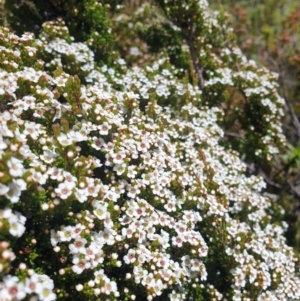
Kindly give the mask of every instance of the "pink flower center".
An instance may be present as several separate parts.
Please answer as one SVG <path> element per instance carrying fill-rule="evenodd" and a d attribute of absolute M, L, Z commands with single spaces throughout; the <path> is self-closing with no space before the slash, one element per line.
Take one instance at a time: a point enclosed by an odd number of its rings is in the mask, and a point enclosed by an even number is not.
<path fill-rule="evenodd" d="M 10 287 L 8 291 L 11 296 L 15 296 L 16 295 L 18 291 L 16 287 L 11 287 L 11 289 Z"/>

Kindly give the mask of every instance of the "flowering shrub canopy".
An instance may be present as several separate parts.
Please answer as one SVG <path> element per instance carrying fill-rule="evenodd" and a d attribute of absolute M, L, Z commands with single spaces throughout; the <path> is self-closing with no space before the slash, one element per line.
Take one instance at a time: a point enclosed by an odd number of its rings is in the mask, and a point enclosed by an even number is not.
<path fill-rule="evenodd" d="M 19 37 L 2 27 L 0 35 L 1 58 L 0 85 L 0 196 L 1 204 L 0 215 L 1 237 L 0 250 L 1 300 L 61 300 L 300 300 L 300 281 L 296 269 L 297 259 L 292 249 L 286 245 L 283 234 L 287 225 L 275 218 L 281 214 L 274 197 L 262 194 L 265 184 L 261 178 L 245 175 L 246 167 L 236 153 L 219 145 L 224 131 L 216 124 L 223 116 L 223 110 L 206 104 L 201 90 L 186 79 L 177 77 L 177 70 L 164 57 L 143 69 L 137 67 L 127 68 L 124 60 L 119 59 L 113 68 L 95 65 L 93 52 L 83 43 L 73 42 L 63 21 L 44 23 L 43 31 L 38 39 L 27 33 Z M 234 75 L 221 66 L 205 84 L 213 90 L 214 86 L 248 76 L 255 84 L 244 87 L 249 95 L 255 94 L 272 118 L 281 110 L 280 99 L 275 103 L 261 96 L 263 88 L 256 88 L 257 75 L 252 69 L 253 63 L 245 62 L 250 70 Z M 272 77 L 263 70 L 265 91 L 273 91 Z M 276 150 L 271 138 L 265 143 L 268 156 L 272 157 Z"/>
<path fill-rule="evenodd" d="M 225 16 L 219 12 L 211 12 L 206 1 L 188 0 L 184 1 L 174 0 L 156 0 L 157 7 L 147 3 L 134 12 L 133 16 L 122 15 L 117 17 L 123 28 L 128 21 L 135 25 L 135 30 L 147 44 L 152 52 L 163 52 L 169 59 L 170 63 L 176 67 L 178 76 L 188 72 L 203 93 L 203 103 L 210 107 L 217 106 L 222 109 L 224 115 L 219 123 L 226 133 L 226 141 L 245 158 L 246 163 L 256 162 L 261 167 L 269 166 L 274 160 L 275 155 L 280 152 L 285 144 L 285 139 L 282 133 L 281 119 L 283 115 L 283 100 L 277 93 L 278 84 L 276 75 L 263 68 L 259 68 L 254 61 L 248 60 L 232 42 L 231 30 Z M 136 57 L 135 52 L 130 57 Z"/>

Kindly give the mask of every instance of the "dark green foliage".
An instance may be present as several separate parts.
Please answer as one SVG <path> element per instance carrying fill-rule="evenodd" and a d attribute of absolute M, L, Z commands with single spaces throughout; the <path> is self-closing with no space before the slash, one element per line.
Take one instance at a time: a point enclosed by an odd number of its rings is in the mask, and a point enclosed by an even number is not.
<path fill-rule="evenodd" d="M 75 41 L 86 42 L 95 53 L 97 62 L 109 62 L 113 60 L 112 47 L 114 41 L 114 37 L 110 32 L 110 23 L 107 15 L 110 9 L 109 1 L 83 0 L 36 0 L 30 1 L 22 0 L 18 1 L 12 0 L 5 1 L 5 8 L 7 12 L 7 20 L 10 27 L 20 35 L 27 31 L 33 32 L 36 34 L 41 33 L 42 25 L 45 21 L 53 21 L 59 18 L 63 19 L 69 29 L 70 33 L 75 39 Z M 112 1 L 111 10 L 115 10 L 119 1 Z"/>

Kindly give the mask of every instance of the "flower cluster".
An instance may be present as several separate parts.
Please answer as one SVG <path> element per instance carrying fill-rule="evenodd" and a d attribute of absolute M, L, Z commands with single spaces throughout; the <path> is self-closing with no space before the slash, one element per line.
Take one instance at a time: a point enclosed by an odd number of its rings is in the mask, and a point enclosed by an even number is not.
<path fill-rule="evenodd" d="M 0 221 L 1 230 L 0 261 L 2 265 L 0 295 L 3 300 L 20 300 L 35 295 L 40 300 L 128 300 L 138 296 L 140 300 L 198 300 L 204 296 L 209 300 L 299 300 L 300 279 L 296 272 L 296 258 L 291 248 L 286 245 L 284 237 L 285 223 L 271 224 L 272 199 L 261 194 L 264 184 L 261 178 L 245 176 L 245 166 L 235 152 L 226 150 L 219 144 L 224 131 L 216 124 L 223 111 L 217 108 L 205 106 L 200 89 L 179 79 L 167 60 L 162 59 L 143 70 L 137 67 L 128 70 L 121 59 L 116 63 L 118 72 L 106 67 L 98 68 L 93 65 L 92 56 L 85 45 L 56 37 L 46 43 L 43 37 L 36 42 L 32 36 L 18 38 L 6 30 L 1 30 L 0 43 L 4 48 L 16 44 L 6 56 L 16 52 L 23 42 L 45 62 L 51 54 L 53 61 L 41 71 L 42 64 L 27 65 L 17 56 L 9 62 L 19 61 L 18 67 L 4 66 L 0 76 L 0 99 L 8 104 L 0 113 L 0 198 L 1 202 Z M 62 63 L 64 55 L 73 58 L 79 65 L 88 61 L 89 67 L 79 77 L 69 73 L 68 66 Z M 82 52 L 89 54 L 89 61 L 82 57 Z M 13 245 L 9 250 L 7 240 Z"/>
<path fill-rule="evenodd" d="M 137 22 L 137 32 L 154 52 L 154 57 L 158 49 L 166 55 L 179 74 L 183 65 L 186 72 L 190 72 L 190 78 L 195 77 L 205 97 L 205 104 L 211 107 L 218 106 L 225 113 L 223 117 L 219 119 L 219 123 L 225 131 L 224 145 L 230 140 L 230 145 L 244 157 L 247 163 L 255 161 L 262 165 L 268 165 L 276 159 L 276 155 L 284 149 L 286 142 L 282 129 L 281 122 L 283 114 L 284 102 L 277 92 L 278 84 L 276 75 L 263 68 L 259 68 L 253 61 L 247 59 L 232 42 L 231 30 L 223 13 L 210 11 L 207 1 L 197 1 L 157 0 L 158 10 L 146 4 L 126 18 L 132 23 Z M 193 68 L 189 67 L 193 61 Z"/>
<path fill-rule="evenodd" d="M 31 270 L 28 270 L 28 274 L 29 276 L 22 281 L 16 276 L 6 275 L 8 276 L 3 277 L 3 281 L 1 285 L 0 296 L 2 301 L 19 300 L 23 300 L 27 294 L 30 295 L 34 294 L 40 299 L 38 300 L 43 300 L 48 301 L 55 300 L 56 296 L 53 292 L 54 284 L 52 280 L 48 277 L 44 275 L 39 275 L 35 273 Z M 27 269 L 25 264 L 21 264 L 19 269 Z"/>
<path fill-rule="evenodd" d="M 63 68 L 70 74 L 75 74 L 79 76 L 83 76 L 89 74 L 93 70 L 94 66 L 94 53 L 90 50 L 86 44 L 80 43 L 75 43 L 70 41 L 74 40 L 69 36 L 68 28 L 64 24 L 63 20 L 59 20 L 55 22 L 47 22 L 43 24 L 44 31 L 40 38 L 39 46 L 43 47 L 43 51 L 45 51 L 44 59 L 48 62 L 45 65 L 46 69 L 55 70 L 59 67 Z M 74 50 L 76 47 L 76 56 L 74 56 Z"/>

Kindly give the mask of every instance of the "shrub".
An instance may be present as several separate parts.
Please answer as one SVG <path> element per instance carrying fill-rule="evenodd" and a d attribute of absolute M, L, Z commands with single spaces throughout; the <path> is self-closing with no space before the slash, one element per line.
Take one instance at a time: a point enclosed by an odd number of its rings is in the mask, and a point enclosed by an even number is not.
<path fill-rule="evenodd" d="M 84 0 L 63 0 L 45 0 L 41 1 L 37 0 L 27 1 L 23 1 L 5 0 L 5 5 L 6 11 L 5 16 L 7 21 L 10 26 L 17 34 L 21 34 L 27 31 L 34 32 L 36 35 L 40 33 L 44 22 L 55 20 L 58 18 L 63 18 L 72 36 L 76 41 L 85 42 L 92 49 L 95 54 L 96 60 L 107 63 L 111 62 L 115 58 L 112 52 L 112 48 L 115 37 L 111 33 L 110 24 L 109 20 L 106 16 L 109 11 L 115 11 L 119 4 L 120 0 L 108 1 Z"/>
<path fill-rule="evenodd" d="M 151 53 L 155 56 L 159 51 L 163 57 L 168 57 L 169 61 L 176 69 L 177 77 L 184 77 L 187 73 L 189 82 L 198 86 L 202 93 L 203 103 L 210 107 L 219 107 L 224 114 L 218 121 L 220 126 L 224 129 L 225 135 L 223 142 L 238 151 L 248 164 L 255 162 L 263 169 L 269 167 L 274 161 L 275 155 L 282 151 L 286 139 L 282 134 L 281 119 L 284 113 L 283 108 L 283 99 L 277 94 L 277 75 L 257 66 L 254 61 L 247 59 L 232 41 L 231 30 L 224 14 L 217 12 L 209 12 L 206 1 L 197 2 L 193 0 L 187 1 L 171 0 L 173 1 L 155 1 L 157 7 L 147 3 L 131 14 L 118 17 L 121 21 L 121 28 L 125 27 L 123 19 L 130 24 L 135 24 L 135 29 L 140 38 L 146 42 Z"/>
<path fill-rule="evenodd" d="M 135 300 L 298 300 L 300 296 L 300 280 L 296 271 L 297 256 L 286 243 L 283 235 L 287 225 L 280 221 L 281 209 L 277 206 L 275 196 L 263 194 L 265 183 L 260 177 L 246 176 L 246 166 L 239 158 L 238 153 L 221 145 L 223 130 L 217 125 L 223 119 L 223 110 L 208 102 L 210 94 L 204 95 L 197 84 L 189 83 L 189 76 L 177 76 L 177 70 L 169 61 L 166 55 L 150 66 L 127 68 L 124 60 L 118 59 L 113 67 L 99 66 L 94 62 L 93 52 L 84 43 L 73 42 L 63 21 L 45 22 L 39 39 L 28 33 L 20 37 L 1 27 L 0 42 L 1 51 L 0 96 L 1 107 L 0 118 L 0 174 L 1 226 L 0 263 L 1 283 L 0 296 L 2 300 Z M 269 132 L 260 132 L 256 141 L 263 141 L 265 160 L 271 160 L 284 142 L 284 136 L 275 137 L 273 133 L 280 133 L 279 121 L 281 102 L 276 93 L 272 75 L 265 70 L 259 70 L 237 51 L 224 53 L 237 59 L 244 70 L 233 75 L 209 52 L 214 73 L 204 79 L 211 94 L 220 85 L 235 85 L 239 79 L 255 104 L 272 123 Z M 196 8 L 208 17 L 207 7 L 203 4 Z M 263 88 L 272 95 L 273 102 L 263 97 Z M 258 75 L 264 76 L 263 85 L 259 86 Z M 213 18 L 207 25 L 216 24 Z"/>
<path fill-rule="evenodd" d="M 221 1 L 210 1 L 210 4 L 222 10 L 221 2 L 224 10 L 229 11 L 233 21 L 233 27 L 236 34 L 238 43 L 241 48 L 243 53 L 278 73 L 279 93 L 285 100 L 285 115 L 283 121 L 283 129 L 289 143 L 291 151 L 287 149 L 284 162 L 281 157 L 270 169 L 265 169 L 269 184 L 269 190 L 279 196 L 279 201 L 285 209 L 285 218 L 289 225 L 287 236 L 290 244 L 299 250 L 300 242 L 300 221 L 298 211 L 299 211 L 300 197 L 299 183 L 300 175 L 298 166 L 299 140 L 300 135 L 299 110 L 299 53 L 300 39 L 299 22 L 300 18 L 299 7 L 299 2 L 294 0 L 282 1 L 265 0 L 263 1 L 238 1 L 225 0 Z"/>

